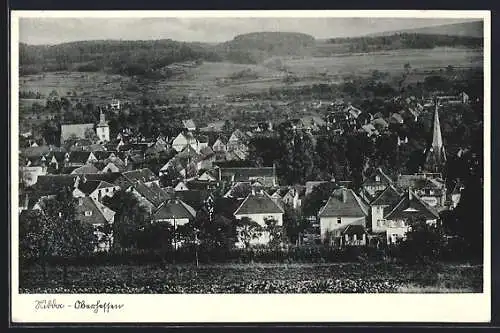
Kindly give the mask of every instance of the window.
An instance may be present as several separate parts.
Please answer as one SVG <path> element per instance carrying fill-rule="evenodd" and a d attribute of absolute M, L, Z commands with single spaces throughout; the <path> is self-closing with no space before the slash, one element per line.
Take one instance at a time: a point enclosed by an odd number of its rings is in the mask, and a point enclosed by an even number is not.
<path fill-rule="evenodd" d="M 380 176 L 377 175 L 375 178 L 376 182 L 380 182 Z"/>
<path fill-rule="evenodd" d="M 337 219 L 337 223 L 340 224 L 341 224 L 341 219 L 339 216 Z"/>
<path fill-rule="evenodd" d="M 92 211 L 85 211 L 85 216 L 92 216 Z"/>

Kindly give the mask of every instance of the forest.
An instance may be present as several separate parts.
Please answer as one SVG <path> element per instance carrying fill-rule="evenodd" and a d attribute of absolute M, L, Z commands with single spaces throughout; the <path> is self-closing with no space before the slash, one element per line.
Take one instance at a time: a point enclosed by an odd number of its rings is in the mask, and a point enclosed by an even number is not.
<path fill-rule="evenodd" d="M 190 61 L 208 61 L 215 62 L 226 61 L 245 64 L 255 64 L 274 56 L 293 56 L 322 55 L 320 44 L 325 44 L 307 35 L 291 33 L 257 33 L 237 36 L 234 40 L 215 45 L 199 43 L 187 43 L 170 40 L 132 41 L 101 40 L 74 42 L 52 45 L 29 45 L 21 43 L 19 48 L 20 74 L 27 75 L 55 71 L 105 72 L 129 76 L 140 76 L 152 78 L 164 78 L 170 75 L 164 68 L 174 63 Z M 404 33 L 391 36 L 350 38 L 337 38 L 328 40 L 326 45 L 339 45 L 339 48 L 328 49 L 329 53 L 322 56 L 351 52 L 367 52 L 385 50 L 410 49 L 425 49 L 437 47 L 458 47 L 477 48 L 482 47 L 483 39 L 471 37 L 413 34 Z"/>

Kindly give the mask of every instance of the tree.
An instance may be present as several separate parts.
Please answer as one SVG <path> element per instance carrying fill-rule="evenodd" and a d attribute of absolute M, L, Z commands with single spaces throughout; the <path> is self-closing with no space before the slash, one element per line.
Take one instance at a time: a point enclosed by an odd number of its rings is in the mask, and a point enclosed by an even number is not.
<path fill-rule="evenodd" d="M 269 233 L 269 241 L 268 246 L 271 248 L 278 248 L 282 246 L 284 238 L 283 233 L 283 226 L 279 225 L 278 226 L 278 221 L 274 218 L 265 218 L 264 220 L 266 227 L 265 226 L 265 231 Z"/>
<path fill-rule="evenodd" d="M 141 232 L 145 232 L 148 225 L 148 215 L 146 210 L 132 193 L 122 190 L 115 192 L 112 198 L 105 197 L 104 202 L 111 210 L 115 211 L 115 218 L 112 227 L 113 237 L 114 241 L 113 244 L 115 248 L 119 246 L 123 248 L 138 248 L 140 244 Z"/>
<path fill-rule="evenodd" d="M 402 241 L 400 245 L 403 259 L 409 262 L 428 263 L 436 262 L 440 258 L 444 245 L 444 238 L 442 230 L 439 226 L 426 224 L 425 217 L 416 216 L 406 222 L 411 226 L 411 230 L 408 231 L 406 235 L 406 240 Z"/>
<path fill-rule="evenodd" d="M 306 226 L 305 220 L 303 218 L 299 213 L 299 212 L 289 205 L 285 205 L 284 208 L 283 222 L 284 232 L 286 237 L 290 243 L 297 243 L 299 236 L 299 234 L 305 230 Z"/>
<path fill-rule="evenodd" d="M 93 129 L 89 128 L 85 129 L 84 138 L 92 142 L 93 143 L 95 143 L 99 141 L 99 139 L 96 133 Z"/>
<path fill-rule="evenodd" d="M 262 234 L 262 227 L 255 221 L 247 217 L 243 217 L 237 221 L 237 239 L 244 244 L 246 249 L 250 248 L 252 240 L 258 239 Z"/>
<path fill-rule="evenodd" d="M 43 203 L 42 211 L 29 213 L 22 219 L 20 227 L 20 243 L 21 257 L 26 258 L 38 258 L 44 267 L 44 272 L 46 272 L 47 260 L 49 256 L 55 256 L 65 258 L 76 257 L 88 254 L 94 250 L 97 240 L 92 226 L 83 223 L 78 217 L 76 213 L 76 200 L 72 195 L 72 191 L 70 187 L 62 189 L 54 198 L 47 199 Z M 67 277 L 67 265 L 63 263 L 64 275 L 64 281 Z"/>

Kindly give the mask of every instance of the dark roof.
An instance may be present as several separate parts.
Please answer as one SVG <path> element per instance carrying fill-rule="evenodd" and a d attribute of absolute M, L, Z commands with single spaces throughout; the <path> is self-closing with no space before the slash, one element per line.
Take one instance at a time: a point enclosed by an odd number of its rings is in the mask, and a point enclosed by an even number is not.
<path fill-rule="evenodd" d="M 369 177 L 367 177 L 362 184 L 362 186 L 379 185 L 389 185 L 393 183 L 393 181 L 390 177 L 385 174 L 381 168 L 377 168 Z M 379 179 L 377 182 L 377 177 L 379 177 Z"/>
<path fill-rule="evenodd" d="M 283 213 L 283 209 L 266 193 L 262 191 L 254 194 L 253 193 L 249 194 L 239 207 L 234 213 L 234 215 L 249 214 L 262 214 Z"/>
<path fill-rule="evenodd" d="M 328 200 L 326 204 L 320 210 L 318 216 L 321 217 L 363 217 L 368 216 L 368 207 L 364 203 L 361 198 L 356 195 L 353 190 L 344 188 L 340 188 L 335 190 Z"/>
<path fill-rule="evenodd" d="M 201 209 L 204 205 L 204 203 L 208 195 L 208 191 L 192 190 L 187 190 L 185 191 L 177 191 L 175 195 L 178 198 L 189 205 L 190 206 L 197 210 Z"/>
<path fill-rule="evenodd" d="M 144 169 L 140 169 L 129 171 L 123 172 L 123 176 L 127 178 L 128 180 L 133 182 L 137 181 L 146 182 L 144 183 L 153 181 L 158 180 L 158 177 L 148 168 L 142 168 Z"/>
<path fill-rule="evenodd" d="M 360 224 L 348 224 L 342 232 L 342 236 L 346 234 L 350 236 L 354 235 L 359 236 L 361 237 L 363 234 L 367 234 L 366 230 L 364 226 Z"/>
<path fill-rule="evenodd" d="M 247 181 L 252 178 L 271 177 L 275 176 L 273 167 L 259 167 L 261 168 L 253 167 L 243 167 L 239 168 L 220 168 L 220 172 L 221 178 L 230 178 L 231 180 L 234 175 L 234 181 L 238 182 L 239 181 Z"/>
<path fill-rule="evenodd" d="M 395 204 L 399 202 L 401 198 L 401 193 L 392 185 L 390 185 L 371 202 L 371 205 L 380 205 L 393 207 Z"/>
<path fill-rule="evenodd" d="M 69 155 L 69 162 L 74 163 L 86 163 L 88 159 L 91 152 L 85 151 L 71 151 Z"/>
<path fill-rule="evenodd" d="M 99 180 L 86 180 L 82 179 L 79 183 L 79 184 L 78 188 L 84 193 L 88 195 L 95 191 L 97 189 L 113 187 L 117 186 L 108 182 Z"/>
<path fill-rule="evenodd" d="M 121 173 L 119 172 L 111 172 L 107 173 L 89 174 L 88 174 L 84 177 L 88 180 L 97 180 L 104 181 L 110 183 L 114 183 L 119 177 L 120 179 Z"/>
<path fill-rule="evenodd" d="M 239 182 L 234 184 L 231 188 L 226 194 L 225 196 L 228 197 L 236 198 L 240 199 L 246 198 L 252 191 L 252 187 L 250 182 Z"/>
<path fill-rule="evenodd" d="M 196 213 L 194 209 L 181 200 L 175 199 L 173 200 L 168 200 L 163 203 L 153 214 L 153 219 L 157 220 L 166 219 L 191 219 L 195 217 Z"/>
<path fill-rule="evenodd" d="M 91 164 L 86 164 L 71 171 L 71 174 L 92 174 L 99 173 L 99 169 L 93 165 Z"/>
<path fill-rule="evenodd" d="M 171 198 L 171 196 L 157 185 L 153 184 L 149 185 L 145 185 L 143 182 L 138 182 L 132 186 L 138 193 L 155 206 L 159 206 L 165 201 Z"/>
<path fill-rule="evenodd" d="M 106 159 L 114 152 L 108 151 L 94 151 L 93 153 L 97 160 L 101 161 Z"/>
<path fill-rule="evenodd" d="M 50 194 L 58 192 L 65 187 L 73 187 L 76 179 L 79 175 L 42 175 L 37 177 L 37 183 L 33 187 L 34 191 L 39 193 Z"/>
<path fill-rule="evenodd" d="M 405 219 L 414 216 L 422 215 L 428 218 L 434 219 L 439 218 L 438 214 L 433 208 L 429 206 L 423 201 L 414 193 L 409 189 L 401 199 L 397 205 L 384 217 L 387 219 Z"/>

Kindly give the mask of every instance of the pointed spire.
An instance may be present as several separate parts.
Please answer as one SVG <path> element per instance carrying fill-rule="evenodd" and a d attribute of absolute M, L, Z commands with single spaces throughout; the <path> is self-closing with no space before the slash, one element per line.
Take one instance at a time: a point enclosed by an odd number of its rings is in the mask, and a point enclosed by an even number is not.
<path fill-rule="evenodd" d="M 435 110 L 433 126 L 433 138 L 432 143 L 427 152 L 426 163 L 426 170 L 434 172 L 439 172 L 446 161 L 446 156 L 445 149 L 443 143 L 441 132 L 438 110 L 438 103 L 436 99 L 435 106 Z"/>

